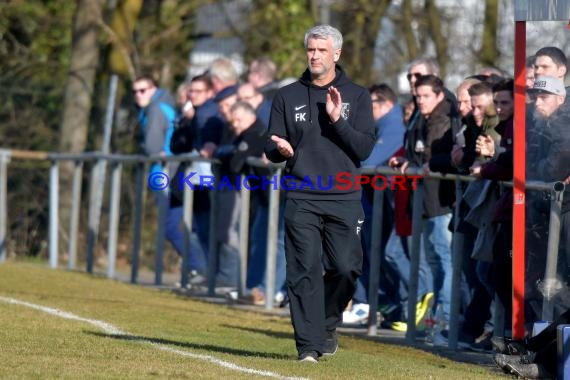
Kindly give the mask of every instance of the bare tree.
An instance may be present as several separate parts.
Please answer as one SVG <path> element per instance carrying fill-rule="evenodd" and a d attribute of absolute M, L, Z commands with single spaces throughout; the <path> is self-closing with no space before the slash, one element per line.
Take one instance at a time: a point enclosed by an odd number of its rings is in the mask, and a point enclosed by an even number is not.
<path fill-rule="evenodd" d="M 109 62 L 111 70 L 115 73 L 120 75 L 127 76 L 133 81 L 137 73 L 135 67 L 132 57 L 134 49 L 133 31 L 143 4 L 143 0 L 125 0 L 120 2 L 113 12 L 110 25 L 101 22 L 101 26 L 112 43 L 112 48 L 109 55 Z"/>
<path fill-rule="evenodd" d="M 77 0 L 72 33 L 72 41 L 70 65 L 64 92 L 63 116 L 59 133 L 60 138 L 59 151 L 64 152 L 83 152 L 86 146 L 95 77 L 99 55 L 99 26 L 104 0 Z M 65 229 L 69 225 L 71 196 L 71 184 L 72 162 L 61 165 L 61 185 L 60 198 L 61 202 L 60 215 L 60 226 Z"/>
<path fill-rule="evenodd" d="M 412 0 L 403 0 L 402 7 L 402 19 L 401 25 L 403 26 L 401 29 L 406 45 L 408 53 L 408 59 L 412 60 L 418 57 L 418 48 L 413 28 L 411 27 L 414 16 L 413 13 Z"/>
<path fill-rule="evenodd" d="M 344 40 L 342 60 L 347 69 L 354 80 L 363 84 L 367 84 L 371 82 L 372 78 L 374 57 L 374 49 L 378 36 L 382 19 L 385 15 L 392 0 L 358 0 L 353 2 L 344 2 L 338 9 L 341 19 L 340 23 L 341 29 L 344 33 Z"/>
<path fill-rule="evenodd" d="M 73 26 L 71 55 L 69 72 L 65 89 L 63 114 L 60 132 L 60 152 L 80 152 L 85 149 L 95 75 L 99 58 L 99 46 L 98 42 L 99 28 L 103 0 L 77 0 L 77 6 Z"/>
<path fill-rule="evenodd" d="M 497 62 L 499 57 L 499 51 L 497 47 L 497 39 L 498 23 L 499 5 L 498 0 L 485 0 L 485 10 L 484 25 L 481 50 L 479 55 L 481 64 L 485 66 L 497 66 Z"/>
<path fill-rule="evenodd" d="M 442 30 L 443 26 L 441 13 L 436 4 L 435 0 L 425 0 L 425 11 L 427 18 L 427 35 L 430 35 L 435 47 L 436 55 L 440 65 L 440 73 L 443 78 L 446 72 L 446 67 L 448 63 L 448 56 L 447 52 L 448 46 L 448 40 Z"/>

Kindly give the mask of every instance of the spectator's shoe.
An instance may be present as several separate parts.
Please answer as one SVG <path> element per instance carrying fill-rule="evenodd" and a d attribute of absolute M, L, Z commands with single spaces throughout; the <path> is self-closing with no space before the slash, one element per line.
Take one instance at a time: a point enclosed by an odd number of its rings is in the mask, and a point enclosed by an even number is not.
<path fill-rule="evenodd" d="M 427 293 L 423 296 L 421 301 L 417 303 L 416 308 L 416 326 L 419 326 L 424 319 L 427 312 L 431 306 L 433 301 L 434 295 L 435 294 L 431 292 Z"/>
<path fill-rule="evenodd" d="M 471 344 L 469 345 L 469 349 L 476 352 L 489 352 L 493 351 L 493 345 L 491 342 L 492 336 L 492 332 L 489 331 L 484 333 L 479 337 Z"/>
<path fill-rule="evenodd" d="M 343 324 L 358 324 L 366 322 L 368 318 L 369 314 L 369 305 L 361 303 L 359 304 L 354 304 L 351 310 L 343 312 Z"/>
<path fill-rule="evenodd" d="M 526 340 L 515 340 L 507 338 L 501 337 L 491 337 L 491 343 L 496 352 L 503 354 L 512 355 L 521 355 L 529 353 L 526 347 Z"/>
<path fill-rule="evenodd" d="M 506 366 L 510 373 L 524 379 L 550 379 L 554 378 L 542 365 L 534 363 L 529 364 L 515 363 L 511 363 Z"/>
<path fill-rule="evenodd" d="M 511 355 L 503 354 L 497 353 L 499 354 L 495 354 L 493 358 L 498 367 L 499 367 L 506 373 L 510 373 L 510 369 L 507 366 L 511 364 L 531 364 L 533 359 L 533 355 Z"/>
<path fill-rule="evenodd" d="M 264 306 L 266 301 L 264 293 L 258 288 L 255 287 L 250 291 L 251 292 L 240 299 L 239 298 L 239 302 L 242 303 L 258 306 Z"/>
<path fill-rule="evenodd" d="M 239 294 L 237 290 L 230 290 L 225 293 L 225 296 L 228 302 L 233 303 L 237 301 L 238 301 Z"/>
<path fill-rule="evenodd" d="M 325 340 L 322 350 L 322 356 L 331 356 L 335 355 L 338 349 L 338 340 L 336 331 L 331 331 L 333 332 L 327 332 L 327 337 Z"/>
<path fill-rule="evenodd" d="M 402 321 L 383 321 L 381 324 L 382 327 L 396 331 L 401 332 L 406 332 L 407 330 L 407 323 Z"/>
<path fill-rule="evenodd" d="M 281 307 L 280 305 L 285 301 L 286 296 L 284 292 L 283 291 L 279 291 L 275 294 L 274 299 L 274 303 L 275 305 L 279 305 Z"/>
<path fill-rule="evenodd" d="M 283 300 L 278 304 L 280 308 L 284 308 L 287 307 L 290 301 L 287 291 L 283 293 L 284 297 Z"/>
<path fill-rule="evenodd" d="M 441 332 L 434 335 L 433 338 L 432 343 L 434 347 L 448 347 L 448 343 L 447 334 L 443 334 L 447 332 L 446 330 Z"/>
<path fill-rule="evenodd" d="M 458 333 L 457 344 L 460 349 L 469 349 L 472 344 L 476 342 L 475 338 L 469 334 L 464 332 L 463 330 L 459 330 Z M 447 346 L 449 338 L 449 330 L 445 329 L 440 332 L 441 337 L 434 336 L 434 341 L 439 341 L 441 346 Z"/>
<path fill-rule="evenodd" d="M 476 338 L 471 335 L 467 333 L 462 330 L 459 330 L 458 335 L 458 340 L 457 344 L 459 348 L 467 350 L 468 349 L 470 350 L 472 345 L 476 343 Z"/>
<path fill-rule="evenodd" d="M 188 279 L 189 284 L 194 285 L 198 285 L 205 284 L 207 280 L 207 278 L 195 270 L 191 270 L 189 274 L 189 281 Z"/>
<path fill-rule="evenodd" d="M 319 357 L 318 353 L 315 351 L 308 351 L 300 354 L 298 359 L 300 362 L 317 363 L 318 363 Z"/>
<path fill-rule="evenodd" d="M 378 310 L 384 319 L 389 318 L 391 317 L 393 313 L 398 312 L 399 306 L 395 304 L 379 304 L 378 306 Z"/>

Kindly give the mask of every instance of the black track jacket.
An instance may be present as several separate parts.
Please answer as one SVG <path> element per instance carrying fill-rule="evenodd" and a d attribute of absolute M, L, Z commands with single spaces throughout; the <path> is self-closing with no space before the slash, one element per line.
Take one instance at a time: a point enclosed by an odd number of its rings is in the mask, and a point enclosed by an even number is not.
<path fill-rule="evenodd" d="M 271 162 L 282 162 L 287 160 L 285 172 L 281 185 L 287 192 L 287 198 L 330 200 L 360 200 L 360 189 L 355 180 L 361 162 L 369 156 L 375 144 L 375 131 L 369 91 L 351 81 L 345 74 L 341 67 L 337 65 L 335 79 L 328 85 L 321 87 L 312 84 L 309 69 L 306 70 L 300 80 L 278 90 L 273 101 L 267 142 L 265 146 L 265 153 Z M 336 87 L 342 96 L 342 115 L 336 123 L 332 123 L 326 111 L 326 94 L 330 85 Z M 287 159 L 279 153 L 274 142 L 269 139 L 273 135 L 287 139 L 295 151 L 293 157 Z"/>

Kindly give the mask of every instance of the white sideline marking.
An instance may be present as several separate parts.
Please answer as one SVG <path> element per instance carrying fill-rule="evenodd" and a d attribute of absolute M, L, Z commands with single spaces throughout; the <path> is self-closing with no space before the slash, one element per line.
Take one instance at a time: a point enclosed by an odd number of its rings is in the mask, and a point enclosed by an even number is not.
<path fill-rule="evenodd" d="M 148 344 L 160 350 L 165 351 L 183 356 L 206 361 L 228 369 L 240 372 L 273 378 L 291 380 L 305 380 L 305 378 L 291 377 L 283 376 L 273 372 L 254 369 L 240 366 L 236 364 L 207 355 L 196 354 L 190 352 L 172 348 L 166 345 L 155 343 L 149 340 L 140 340 L 139 342 Z M 0 296 L 0 301 L 12 304 L 23 306 L 40 311 L 66 319 L 74 320 L 88 323 L 102 329 L 105 333 L 115 335 L 131 335 L 108 323 L 103 321 L 85 318 L 68 312 L 57 309 L 39 305 L 7 297 Z"/>

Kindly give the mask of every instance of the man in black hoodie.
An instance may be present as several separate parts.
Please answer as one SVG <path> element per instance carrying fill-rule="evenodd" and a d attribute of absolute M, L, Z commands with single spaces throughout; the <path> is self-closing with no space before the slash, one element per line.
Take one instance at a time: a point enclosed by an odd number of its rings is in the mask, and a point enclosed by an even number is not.
<path fill-rule="evenodd" d="M 376 142 L 370 96 L 367 90 L 348 79 L 341 67 L 336 64 L 341 55 L 342 35 L 338 30 L 328 25 L 320 25 L 310 29 L 305 35 L 304 43 L 308 66 L 300 80 L 279 90 L 273 101 L 269 130 L 270 138 L 265 147 L 266 156 L 273 162 L 286 162 L 285 185 L 287 190 L 285 212 L 285 239 L 287 270 L 287 285 L 297 350 L 301 361 L 317 362 L 321 355 L 333 355 L 338 347 L 336 329 L 342 322 L 342 313 L 354 292 L 356 280 L 361 273 L 362 259 L 360 231 L 365 218 L 360 201 L 361 193 L 357 179 L 359 163 L 367 158 Z"/>

